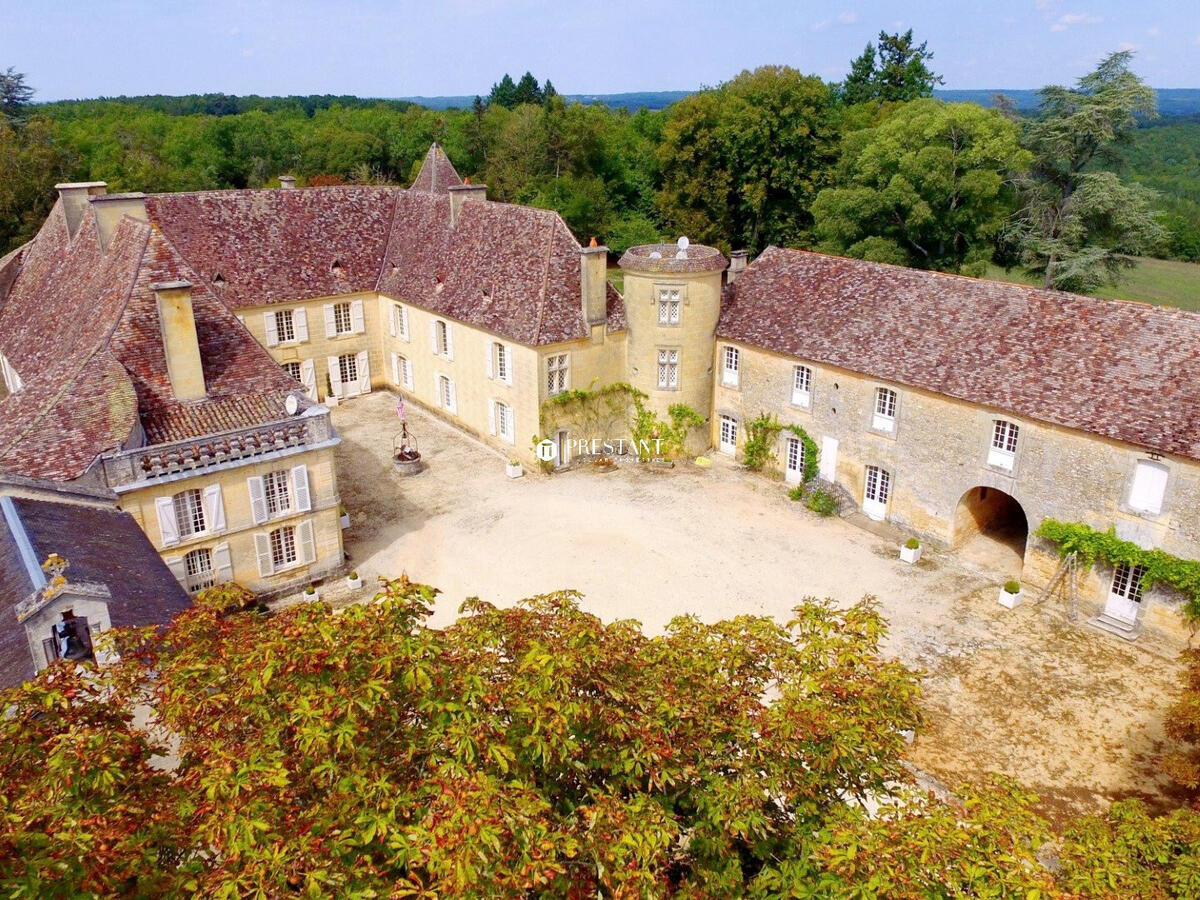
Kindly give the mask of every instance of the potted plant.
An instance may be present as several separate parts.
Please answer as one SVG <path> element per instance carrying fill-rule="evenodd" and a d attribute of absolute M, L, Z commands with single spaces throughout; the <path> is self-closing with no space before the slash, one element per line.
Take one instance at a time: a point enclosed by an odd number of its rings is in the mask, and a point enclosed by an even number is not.
<path fill-rule="evenodd" d="M 911 564 L 918 562 L 921 556 L 921 546 L 919 541 L 916 537 L 911 537 L 900 547 L 900 558 L 905 562 Z"/>
<path fill-rule="evenodd" d="M 362 587 L 362 579 L 357 571 L 351 571 L 348 576 L 347 581 L 349 588 L 356 590 Z"/>
<path fill-rule="evenodd" d="M 1013 609 L 1021 603 L 1022 595 L 1021 584 L 1015 580 L 1008 580 L 1002 587 L 999 596 L 999 603 L 1003 606 L 1009 609 Z"/>
<path fill-rule="evenodd" d="M 339 512 L 340 526 L 343 530 L 348 529 L 351 525 L 351 521 L 350 516 L 344 505 L 339 505 Z"/>
<path fill-rule="evenodd" d="M 329 408 L 336 408 L 339 404 L 339 398 L 334 394 L 330 375 L 327 371 L 326 376 L 326 395 L 324 401 L 325 405 Z"/>
<path fill-rule="evenodd" d="M 303 594 L 306 601 L 315 601 L 319 599 L 319 592 L 316 585 L 311 583 L 305 587 Z"/>
<path fill-rule="evenodd" d="M 518 460 L 514 458 L 510 458 L 507 462 L 506 467 L 506 473 L 507 477 L 514 479 L 524 475 L 522 463 Z"/>

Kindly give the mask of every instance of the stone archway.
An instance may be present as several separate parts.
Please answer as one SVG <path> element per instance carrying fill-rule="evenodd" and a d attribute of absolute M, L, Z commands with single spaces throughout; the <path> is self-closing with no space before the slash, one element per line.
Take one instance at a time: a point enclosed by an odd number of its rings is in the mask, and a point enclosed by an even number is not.
<path fill-rule="evenodd" d="M 994 487 L 976 486 L 965 492 L 960 499 L 955 512 L 952 546 L 961 558 L 988 570 L 1003 578 L 1021 578 L 1029 530 L 1027 517 L 1019 502 L 1012 496 Z"/>

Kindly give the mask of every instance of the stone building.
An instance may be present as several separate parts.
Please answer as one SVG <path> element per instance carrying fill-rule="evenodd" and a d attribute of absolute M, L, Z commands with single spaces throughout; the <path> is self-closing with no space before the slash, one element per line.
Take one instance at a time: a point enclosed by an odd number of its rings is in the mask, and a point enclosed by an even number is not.
<path fill-rule="evenodd" d="M 411 188 L 355 186 L 261 190 L 109 195 L 102 183 L 60 185 L 61 199 L 35 241 L 0 261 L 0 368 L 8 393 L 0 405 L 0 472 L 102 491 L 131 516 L 188 590 L 229 577 L 264 592 L 325 578 L 343 567 L 333 433 L 326 407 L 384 388 L 418 403 L 508 456 L 533 464 L 536 442 L 548 437 L 562 466 L 586 436 L 561 425 L 543 436 L 543 404 L 561 391 L 629 382 L 657 414 L 684 403 L 707 420 L 693 447 L 740 456 L 749 423 L 764 413 L 801 428 L 817 443 L 820 477 L 844 490 L 864 514 L 953 549 L 992 535 L 1012 550 L 1010 575 L 1044 585 L 1057 561 L 1032 534 L 1044 518 L 1077 521 L 1192 560 L 1200 555 L 1200 408 L 1200 315 L 773 248 L 754 261 L 686 243 L 632 247 L 622 257 L 623 294 L 607 281 L 607 247 L 579 245 L 557 213 L 488 201 L 485 187 L 464 182 L 435 143 Z M 1096 569 L 1083 587 L 1100 623 L 1130 637 L 1145 629 L 1178 633 L 1180 621 L 1165 590 L 1142 591 L 1138 571 Z M 797 481 L 804 469 L 804 441 L 785 430 L 776 449 L 781 478 Z"/>

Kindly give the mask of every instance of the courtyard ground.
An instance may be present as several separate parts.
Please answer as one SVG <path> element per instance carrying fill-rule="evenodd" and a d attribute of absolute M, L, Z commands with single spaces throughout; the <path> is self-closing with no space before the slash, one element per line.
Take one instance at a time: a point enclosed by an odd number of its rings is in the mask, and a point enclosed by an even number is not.
<path fill-rule="evenodd" d="M 632 617 L 656 633 L 674 616 L 692 612 L 708 622 L 748 612 L 786 620 L 792 608 L 806 596 L 829 597 L 843 606 L 873 594 L 892 627 L 886 651 L 921 671 L 927 724 L 909 751 L 912 763 L 950 785 L 992 770 L 1010 774 L 1038 792 L 1051 816 L 1096 809 L 1114 799 L 1135 795 L 1161 801 L 1170 783 L 1158 773 L 1156 760 L 1164 745 L 1160 719 L 1178 681 L 1178 663 L 1080 625 L 1070 626 L 1056 603 L 1005 610 L 995 600 L 1004 577 L 975 561 L 929 550 L 916 567 L 900 563 L 895 542 L 838 519 L 821 519 L 787 498 L 782 486 L 717 457 L 712 467 L 587 469 L 508 480 L 501 456 L 410 404 L 408 416 L 426 462 L 425 471 L 407 478 L 392 473 L 389 455 L 398 426 L 392 395 L 380 391 L 335 409 L 333 419 L 343 441 L 338 451 L 341 496 L 353 520 L 345 544 L 366 586 L 352 596 L 339 584 L 324 592 L 334 603 L 370 598 L 377 576 L 407 576 L 442 589 L 432 624 L 450 623 L 464 597 L 476 595 L 500 605 L 554 589 L 573 588 L 584 593 L 583 606 L 608 621 Z"/>

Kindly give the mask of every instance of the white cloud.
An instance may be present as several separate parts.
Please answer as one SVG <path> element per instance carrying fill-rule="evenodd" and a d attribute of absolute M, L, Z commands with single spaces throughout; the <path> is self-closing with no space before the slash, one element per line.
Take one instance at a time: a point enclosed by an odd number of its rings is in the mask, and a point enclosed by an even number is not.
<path fill-rule="evenodd" d="M 1124 52 L 1133 52 L 1141 49 L 1141 45 L 1126 41 L 1118 43 L 1117 50 Z"/>
<path fill-rule="evenodd" d="M 1056 32 L 1062 32 L 1075 25 L 1096 24 L 1103 22 L 1103 17 L 1085 13 L 1068 13 L 1060 16 L 1056 22 L 1051 26 L 1051 31 Z"/>
<path fill-rule="evenodd" d="M 838 14 L 837 19 L 838 23 L 844 25 L 851 25 L 856 24 L 859 20 L 859 14 L 854 11 L 844 11 Z"/>
<path fill-rule="evenodd" d="M 820 31 L 826 29 L 830 24 L 830 19 L 825 19 L 814 23 L 810 27 L 812 31 Z"/>

